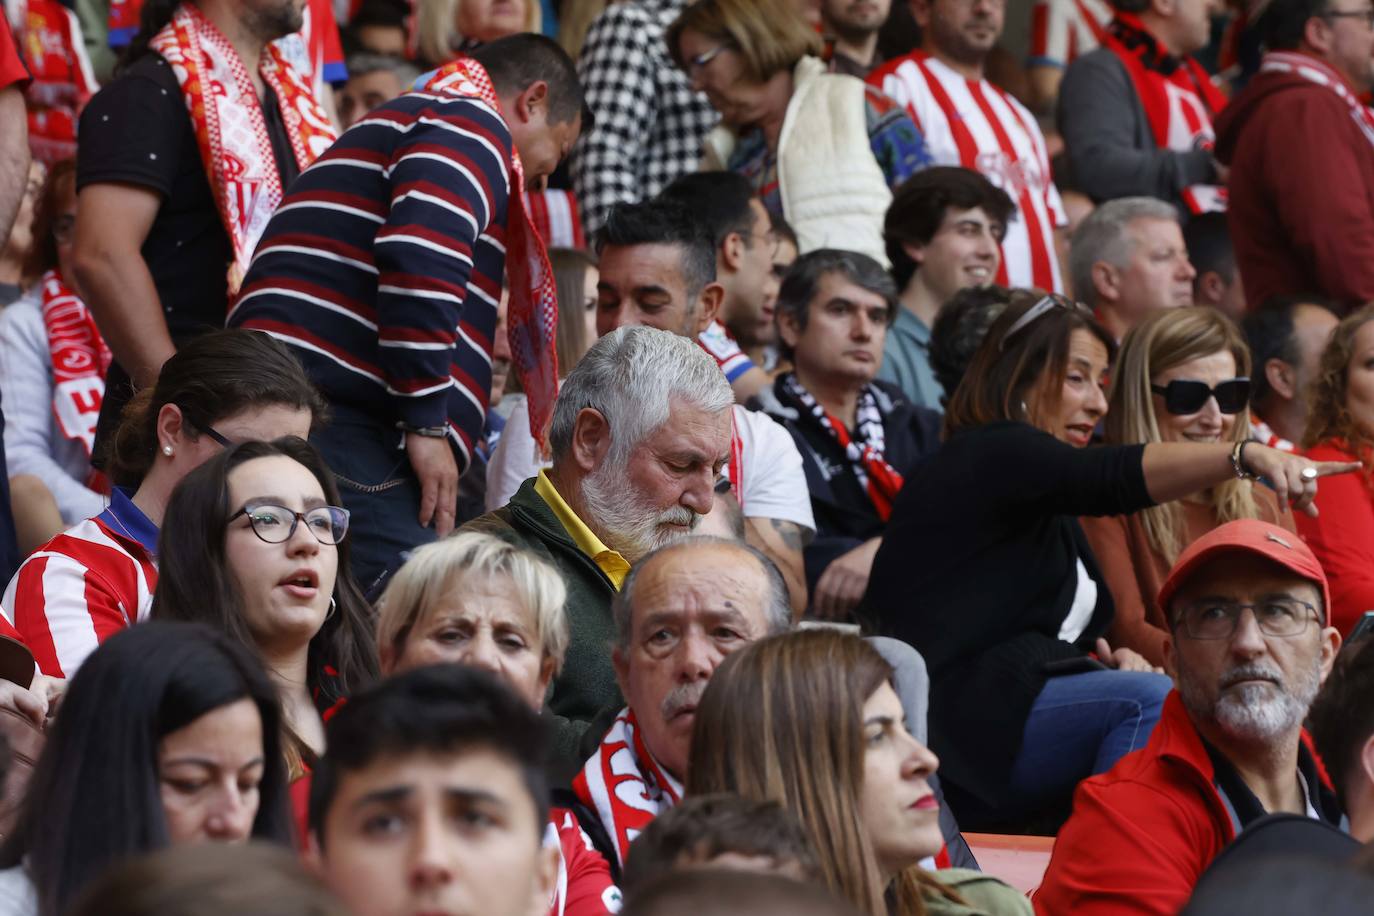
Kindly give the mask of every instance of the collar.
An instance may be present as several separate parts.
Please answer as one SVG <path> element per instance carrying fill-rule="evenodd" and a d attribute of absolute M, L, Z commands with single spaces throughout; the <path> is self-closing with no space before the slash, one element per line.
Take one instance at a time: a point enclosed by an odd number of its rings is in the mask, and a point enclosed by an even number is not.
<path fill-rule="evenodd" d="M 931 329 L 925 322 L 909 309 L 899 305 L 889 332 L 896 331 L 912 338 L 924 346 L 928 346 L 931 335 Z"/>
<path fill-rule="evenodd" d="M 1109 27 L 1110 34 L 1127 49 L 1135 53 L 1146 67 L 1157 71 L 1166 77 L 1175 72 L 1182 63 L 1182 58 L 1170 54 L 1156 38 L 1148 30 L 1137 16 L 1123 12 L 1117 12 Z"/>
<path fill-rule="evenodd" d="M 127 488 L 113 487 L 111 495 L 110 505 L 96 518 L 115 534 L 139 544 L 151 556 L 156 556 L 159 529 L 132 501 L 133 492 Z"/>
<path fill-rule="evenodd" d="M 591 559 L 607 577 L 618 591 L 630 568 L 629 564 L 622 555 L 606 546 L 594 532 L 582 521 L 561 496 L 547 475 L 545 470 L 540 469 L 534 487 L 535 491 L 547 504 L 578 548 Z"/>

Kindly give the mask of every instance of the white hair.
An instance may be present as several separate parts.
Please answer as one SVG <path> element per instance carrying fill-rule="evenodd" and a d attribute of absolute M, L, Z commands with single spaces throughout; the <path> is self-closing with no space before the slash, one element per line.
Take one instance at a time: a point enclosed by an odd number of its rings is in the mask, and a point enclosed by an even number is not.
<path fill-rule="evenodd" d="M 1178 210 L 1171 204 L 1153 197 L 1138 196 L 1114 199 L 1099 206 L 1079 225 L 1072 237 L 1069 255 L 1069 268 L 1073 291 L 1076 297 L 1091 307 L 1097 306 L 1097 294 L 1092 275 L 1093 267 L 1097 262 L 1105 262 L 1119 268 L 1127 266 L 1133 252 L 1133 243 L 1127 233 L 1128 224 L 1140 219 L 1151 219 L 1180 222 Z"/>

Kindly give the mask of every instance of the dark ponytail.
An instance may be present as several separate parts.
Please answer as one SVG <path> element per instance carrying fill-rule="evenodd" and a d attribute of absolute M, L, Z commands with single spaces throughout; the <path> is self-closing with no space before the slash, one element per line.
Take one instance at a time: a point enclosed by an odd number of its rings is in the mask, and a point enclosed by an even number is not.
<path fill-rule="evenodd" d="M 151 40 L 170 22 L 175 11 L 182 0 L 144 0 L 141 11 L 139 29 L 120 57 L 117 69 L 123 70 L 148 53 Z"/>

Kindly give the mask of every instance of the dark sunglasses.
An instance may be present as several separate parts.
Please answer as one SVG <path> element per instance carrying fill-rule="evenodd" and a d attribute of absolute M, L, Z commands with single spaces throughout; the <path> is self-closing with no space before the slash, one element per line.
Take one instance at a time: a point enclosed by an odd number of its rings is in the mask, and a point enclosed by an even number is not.
<path fill-rule="evenodd" d="M 1251 380 L 1247 377 L 1239 377 L 1218 383 L 1214 388 L 1199 380 L 1173 380 L 1167 386 L 1151 385 L 1151 391 L 1164 397 L 1166 410 L 1171 414 L 1186 415 L 1200 411 L 1211 397 L 1215 397 L 1220 412 L 1229 415 L 1239 413 L 1247 407 L 1251 390 Z"/>

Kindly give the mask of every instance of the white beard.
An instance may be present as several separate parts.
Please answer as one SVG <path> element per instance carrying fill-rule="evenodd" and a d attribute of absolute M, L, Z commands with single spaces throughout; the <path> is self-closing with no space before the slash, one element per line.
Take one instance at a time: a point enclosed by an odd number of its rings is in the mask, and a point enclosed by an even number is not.
<path fill-rule="evenodd" d="M 589 517 L 595 519 L 607 536 L 608 545 L 632 564 L 659 547 L 689 535 L 695 530 L 703 516 L 679 504 L 660 511 L 647 504 L 625 486 L 625 468 L 611 467 L 609 461 L 583 480 L 581 492 L 582 502 Z"/>
<path fill-rule="evenodd" d="M 1210 698 L 1184 672 L 1180 672 L 1178 686 L 1183 703 L 1195 717 L 1213 720 L 1222 730 L 1239 740 L 1256 741 L 1274 738 L 1292 732 L 1300 727 L 1320 686 L 1320 670 L 1314 665 L 1291 689 L 1282 684 L 1282 675 L 1277 669 L 1266 666 L 1240 666 L 1224 674 L 1221 679 L 1222 684 L 1238 675 L 1272 677 L 1275 682 L 1242 684 L 1221 690 L 1215 699 Z"/>

